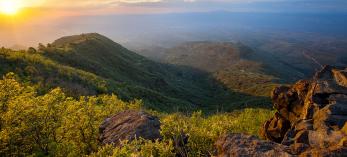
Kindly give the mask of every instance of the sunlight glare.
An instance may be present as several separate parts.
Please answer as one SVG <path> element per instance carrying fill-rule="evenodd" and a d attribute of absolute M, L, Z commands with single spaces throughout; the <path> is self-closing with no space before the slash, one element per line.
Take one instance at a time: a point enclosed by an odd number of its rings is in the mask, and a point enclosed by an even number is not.
<path fill-rule="evenodd" d="M 0 0 L 0 12 L 7 15 L 15 15 L 18 11 L 20 9 L 20 5 L 18 1 L 12 0 Z"/>

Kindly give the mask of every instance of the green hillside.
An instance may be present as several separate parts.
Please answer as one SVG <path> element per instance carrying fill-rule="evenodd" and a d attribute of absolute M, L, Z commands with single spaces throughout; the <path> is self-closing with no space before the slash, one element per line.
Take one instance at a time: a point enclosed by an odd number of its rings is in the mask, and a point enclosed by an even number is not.
<path fill-rule="evenodd" d="M 279 84 L 279 79 L 274 75 L 270 74 L 265 71 L 264 64 L 257 58 L 261 58 L 254 51 L 240 43 L 220 42 L 188 42 L 167 50 L 166 55 L 162 60 L 167 63 L 178 65 L 190 66 L 207 72 L 229 89 L 235 91 L 248 94 L 249 95 L 265 97 L 269 97 L 273 87 Z"/>
<path fill-rule="evenodd" d="M 148 108 L 164 111 L 185 111 L 187 112 L 199 109 L 211 111 L 221 110 L 219 109 L 227 110 L 244 107 L 250 103 L 251 99 L 255 105 L 262 104 L 266 98 L 260 97 L 256 97 L 235 91 L 230 90 L 213 78 L 207 73 L 200 70 L 184 66 L 179 66 L 157 63 L 149 60 L 127 49 L 107 38 L 95 33 L 65 37 L 61 38 L 46 46 L 40 45 L 37 51 L 31 48 L 27 51 L 15 51 L 8 49 L 2 48 L 0 54 L 1 67 L 0 74 L 3 75 L 9 72 L 14 72 L 29 84 L 35 85 L 43 93 L 54 87 L 61 87 L 68 94 L 72 96 L 107 94 L 113 93 L 125 100 L 142 99 Z"/>

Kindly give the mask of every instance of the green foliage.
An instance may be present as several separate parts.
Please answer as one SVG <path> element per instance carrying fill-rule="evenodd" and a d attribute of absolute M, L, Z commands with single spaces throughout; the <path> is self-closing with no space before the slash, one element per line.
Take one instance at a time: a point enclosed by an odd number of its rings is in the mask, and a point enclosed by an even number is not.
<path fill-rule="evenodd" d="M 193 113 L 190 117 L 185 116 L 179 113 L 175 114 L 166 115 L 161 118 L 162 125 L 161 132 L 165 139 L 177 139 L 183 133 L 189 136 L 186 152 L 189 156 L 200 156 L 211 155 L 214 149 L 213 145 L 219 136 L 225 133 L 231 132 L 238 133 L 246 133 L 256 135 L 258 135 L 258 131 L 263 123 L 273 115 L 273 111 L 266 109 L 254 109 L 250 108 L 230 113 L 217 114 L 212 116 L 204 117 L 201 111 Z"/>
<path fill-rule="evenodd" d="M 105 146 L 100 148 L 98 152 L 88 155 L 91 157 L 103 157 L 107 156 L 120 157 L 131 157 L 135 156 L 148 157 L 173 157 L 175 156 L 173 143 L 171 140 L 165 141 L 157 141 L 159 140 L 154 141 L 141 139 L 137 139 L 131 142 L 125 141 L 123 141 L 122 146 L 123 147 L 115 147 L 111 145 L 107 145 Z"/>
<path fill-rule="evenodd" d="M 33 87 L 24 86 L 16 81 L 13 74 L 8 74 L 0 82 L 0 104 L 1 108 L 0 113 L 0 156 L 15 156 L 38 155 L 69 156 L 77 156 L 83 154 L 88 154 L 98 149 L 98 128 L 103 120 L 108 116 L 127 109 L 139 109 L 141 102 L 137 101 L 129 103 L 126 103 L 120 100 L 114 95 L 105 95 L 97 97 L 82 97 L 78 100 L 66 96 L 59 88 L 51 90 L 48 94 L 38 95 Z"/>
<path fill-rule="evenodd" d="M 243 108 L 262 103 L 266 105 L 267 97 L 261 96 L 257 97 L 232 91 L 216 81 L 208 74 L 188 67 L 166 65 L 153 62 L 126 49 L 103 36 L 96 34 L 87 34 L 79 36 L 66 37 L 46 46 L 41 44 L 37 49 L 30 48 L 26 51 L 15 51 L 3 48 L 0 49 L 0 76 L 5 75 L 0 82 L 0 156 L 101 156 L 174 156 L 178 154 L 192 156 L 209 156 L 214 151 L 213 144 L 220 135 L 229 132 L 243 132 L 256 135 L 261 123 L 274 114 L 271 110 L 263 109 L 246 109 L 235 112 L 235 108 Z M 161 120 L 161 133 L 164 138 L 160 141 L 154 141 L 139 139 L 130 142 L 123 141 L 123 147 L 101 146 L 98 140 L 99 134 L 98 129 L 103 120 L 107 117 L 127 109 L 140 109 L 143 104 L 148 111 L 159 116 Z M 239 85 L 235 80 L 243 80 L 254 76 L 252 72 L 237 76 L 238 71 L 231 70 L 225 74 L 220 73 L 219 81 L 226 83 L 223 79 L 233 76 L 229 84 L 233 88 Z M 260 93 L 271 88 L 272 84 L 260 85 L 271 78 L 267 76 L 256 75 L 255 79 L 247 79 L 251 82 L 257 81 L 258 88 L 249 90 L 249 94 Z M 178 146 L 184 136 L 188 136 L 188 143 L 184 146 Z M 218 110 L 234 112 L 229 113 L 211 114 Z M 241 85 L 239 91 L 247 93 L 246 86 Z M 139 98 L 144 101 L 130 101 Z M 201 110 L 200 112 L 191 112 Z"/>
<path fill-rule="evenodd" d="M 265 109 L 246 109 L 229 113 L 222 113 L 208 116 L 204 116 L 202 112 L 194 112 L 191 116 L 187 116 L 181 113 L 168 114 L 159 112 L 152 112 L 160 117 L 161 123 L 161 133 L 164 138 L 160 141 L 154 141 L 139 139 L 129 142 L 123 140 L 122 147 L 106 146 L 100 146 L 98 140 L 98 129 L 103 120 L 107 117 L 121 111 L 129 109 L 137 109 L 141 108 L 141 101 L 136 101 L 128 103 L 121 101 L 114 95 L 88 96 L 83 96 L 78 99 L 66 96 L 64 92 L 59 88 L 54 89 L 45 94 L 41 95 L 37 93 L 35 88 L 18 82 L 15 74 L 9 72 L 0 82 L 0 156 L 78 156 L 89 155 L 93 157 L 116 156 L 139 156 L 148 157 L 152 156 L 157 157 L 175 156 L 177 154 L 182 154 L 190 156 L 202 156 L 211 155 L 214 150 L 213 144 L 220 135 L 230 132 L 241 132 L 256 135 L 262 123 L 273 115 L 273 111 Z M 179 147 L 175 143 L 183 135 L 189 136 L 187 145 Z"/>
<path fill-rule="evenodd" d="M 50 59 L 43 56 L 39 53 L 31 53 L 24 51 L 15 51 L 8 49 L 0 49 L 0 60 L 1 64 L 0 75 L 3 75 L 9 72 L 14 72 L 26 82 L 33 84 L 41 90 L 38 92 L 46 92 L 55 87 L 62 87 L 66 91 L 68 91 L 69 95 L 75 96 L 84 95 L 88 95 L 100 93 L 106 93 L 108 89 L 106 87 L 108 84 L 106 80 L 94 74 L 71 67 L 62 65 L 57 63 Z"/>
<path fill-rule="evenodd" d="M 98 152 L 91 154 L 92 157 L 115 156 L 127 157 L 134 156 L 153 157 L 168 156 L 175 156 L 175 154 L 179 154 L 183 156 L 212 156 L 215 149 L 214 146 L 215 141 L 223 134 L 232 132 L 237 133 L 244 133 L 257 135 L 261 125 L 266 120 L 273 115 L 273 111 L 264 109 L 253 109 L 249 108 L 244 110 L 231 113 L 218 114 L 206 117 L 203 116 L 201 111 L 193 113 L 191 116 L 186 116 L 179 113 L 160 115 L 161 121 L 161 133 L 163 137 L 162 141 L 154 141 L 140 139 L 131 142 L 125 141 L 122 144 L 123 147 L 115 147 L 108 145 L 100 148 Z M 181 140 L 182 135 L 188 136 L 188 144 L 179 148 L 174 144 L 173 139 L 177 142 L 182 142 L 177 140 Z"/>

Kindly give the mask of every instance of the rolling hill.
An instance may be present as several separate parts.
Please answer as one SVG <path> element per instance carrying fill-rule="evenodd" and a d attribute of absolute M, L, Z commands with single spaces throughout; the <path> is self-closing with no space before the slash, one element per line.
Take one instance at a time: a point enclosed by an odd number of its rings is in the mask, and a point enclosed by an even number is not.
<path fill-rule="evenodd" d="M 205 41 L 203 42 L 187 42 L 172 48 L 167 49 L 160 61 L 162 62 L 182 66 L 187 66 L 195 68 L 208 73 L 215 79 L 231 90 L 256 96 L 268 97 L 273 87 L 281 81 L 274 75 L 266 73 L 265 65 L 261 61 L 257 60 L 260 56 L 248 47 L 240 43 L 222 42 L 209 42 Z M 149 56 L 147 57 L 154 58 Z"/>
<path fill-rule="evenodd" d="M 210 73 L 213 77 L 231 90 L 256 96 L 269 96 L 273 87 L 279 84 L 290 84 L 299 79 L 307 78 L 312 75 L 324 65 L 346 66 L 346 40 L 336 40 L 325 38 L 317 39 L 313 38 L 309 40 L 293 37 L 288 33 L 288 37 L 276 36 L 273 33 L 266 36 L 253 36 L 253 39 L 243 39 L 244 43 L 219 42 L 210 42 L 206 41 L 198 42 L 187 42 L 170 48 L 150 47 L 147 49 L 135 50 L 140 54 L 164 63 L 185 66 L 193 67 L 206 72 Z M 157 55 L 153 52 L 159 52 Z"/>
<path fill-rule="evenodd" d="M 227 110 L 238 107 L 244 107 L 245 104 L 261 104 L 267 99 L 261 96 L 257 97 L 237 91 L 230 90 L 218 81 L 202 70 L 182 65 L 171 65 L 154 62 L 127 49 L 107 38 L 97 33 L 86 34 L 63 37 L 46 46 L 40 44 L 38 50 L 31 48 L 27 51 L 15 51 L 8 49 L 2 48 L 0 55 L 1 66 L 0 73 L 2 75 L 9 72 L 14 72 L 26 82 L 37 86 L 43 92 L 55 87 L 61 87 L 67 94 L 77 97 L 83 95 L 108 94 L 113 93 L 124 100 L 143 99 L 147 108 L 165 111 L 190 111 L 199 109 L 206 110 L 217 110 L 221 108 Z"/>

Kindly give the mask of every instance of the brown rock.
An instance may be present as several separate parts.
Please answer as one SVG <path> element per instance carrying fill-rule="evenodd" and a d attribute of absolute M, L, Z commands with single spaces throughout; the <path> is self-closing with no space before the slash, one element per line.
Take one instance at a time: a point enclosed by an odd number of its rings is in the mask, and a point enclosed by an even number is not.
<path fill-rule="evenodd" d="M 337 147 L 333 147 L 326 149 L 317 149 L 317 148 L 306 151 L 304 153 L 300 154 L 300 157 L 346 157 L 347 155 L 347 147 L 339 147 L 335 146 Z"/>
<path fill-rule="evenodd" d="M 258 157 L 289 157 L 294 155 L 289 154 L 290 148 L 288 147 L 274 142 L 261 140 L 253 136 L 242 134 L 230 134 L 220 137 L 218 140 L 215 144 L 217 149 L 218 157 L 253 157 L 251 156 Z"/>
<path fill-rule="evenodd" d="M 137 138 L 142 138 L 146 139 L 153 140 L 161 138 L 160 133 L 160 123 L 158 118 L 143 112 L 129 110 L 117 114 L 111 117 L 106 119 L 100 127 L 99 129 L 100 133 L 100 140 L 102 144 L 113 144 L 116 146 L 120 145 L 120 141 L 126 140 L 131 141 Z"/>
<path fill-rule="evenodd" d="M 336 82 L 341 86 L 347 87 L 347 69 L 342 70 L 338 70 L 334 69 L 332 71 L 335 78 L 336 78 Z"/>
<path fill-rule="evenodd" d="M 310 85 L 310 81 L 300 80 L 294 85 L 290 88 L 288 87 L 282 86 L 275 88 L 272 94 L 272 97 L 274 108 L 280 111 L 282 117 L 290 121 L 295 121 L 300 118 L 300 116 L 302 113 L 304 106 L 305 99 L 308 92 L 308 89 Z"/>
<path fill-rule="evenodd" d="M 272 96 L 274 108 L 278 111 L 273 118 L 266 122 L 261 130 L 262 137 L 269 140 L 289 146 L 292 148 L 291 154 L 301 154 L 305 156 L 326 156 L 343 155 L 347 154 L 345 146 L 346 141 L 347 103 L 347 68 L 340 68 L 328 66 L 325 66 L 322 70 L 316 73 L 315 77 L 311 80 L 306 81 L 302 80 L 290 87 L 279 87 L 274 90 Z M 285 120 L 288 124 L 283 125 Z"/>
<path fill-rule="evenodd" d="M 264 124 L 263 128 L 260 133 L 264 138 L 280 143 L 284 137 L 284 136 L 290 127 L 290 122 L 277 113 L 276 113 L 274 117 L 265 123 Z"/>
<path fill-rule="evenodd" d="M 290 147 L 292 155 L 293 154 L 297 154 L 295 155 L 300 154 L 301 154 L 306 151 L 307 151 L 307 150 L 309 147 L 309 145 L 302 143 L 295 143 L 297 144 L 292 144 Z"/>
<path fill-rule="evenodd" d="M 347 135 L 347 124 L 346 122 L 344 126 L 341 130 L 345 135 Z"/>

